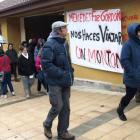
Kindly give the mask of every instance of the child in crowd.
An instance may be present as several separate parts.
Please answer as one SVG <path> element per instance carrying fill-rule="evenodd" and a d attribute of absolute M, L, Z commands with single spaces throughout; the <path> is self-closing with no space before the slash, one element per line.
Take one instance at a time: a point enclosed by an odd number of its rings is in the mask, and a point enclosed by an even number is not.
<path fill-rule="evenodd" d="M 36 57 L 35 66 L 36 68 L 38 73 L 42 72 L 41 63 L 41 59 L 42 49 L 40 49 L 38 55 L 37 59 Z M 38 82 L 37 91 L 39 94 L 41 90 L 41 82 L 38 78 Z M 45 88 L 46 92 L 47 95 L 48 93 L 48 88 L 47 83 L 44 88 Z M 45 82 L 45 81 L 44 80 L 44 82 Z"/>
<path fill-rule="evenodd" d="M 39 50 L 42 49 L 43 45 L 43 43 L 42 38 L 39 38 L 38 41 L 38 43 L 36 47 L 35 46 L 34 55 L 34 59 L 36 62 L 36 59 L 38 55 Z"/>

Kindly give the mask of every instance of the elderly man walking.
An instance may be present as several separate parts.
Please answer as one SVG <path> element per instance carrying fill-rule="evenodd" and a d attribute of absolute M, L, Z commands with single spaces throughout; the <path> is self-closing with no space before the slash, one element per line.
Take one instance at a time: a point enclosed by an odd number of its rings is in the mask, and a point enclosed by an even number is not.
<path fill-rule="evenodd" d="M 50 110 L 46 119 L 43 124 L 44 128 L 44 133 L 47 138 L 51 139 L 52 137 L 51 127 L 52 127 L 53 120 L 58 116 L 58 125 L 57 129 L 58 133 L 58 139 L 69 140 L 74 140 L 75 138 L 74 136 L 70 134 L 67 130 L 69 126 L 70 108 L 70 100 L 69 102 L 70 95 L 71 85 L 72 87 L 74 77 L 73 74 L 74 70 L 71 64 L 70 56 L 69 51 L 69 47 L 68 42 L 66 38 L 68 29 L 67 28 L 67 23 L 61 21 L 57 21 L 52 24 L 52 31 L 46 43 L 44 44 L 43 49 L 41 60 L 41 64 L 42 68 L 46 75 L 46 79 L 49 89 L 49 96 L 50 102 L 52 106 Z"/>

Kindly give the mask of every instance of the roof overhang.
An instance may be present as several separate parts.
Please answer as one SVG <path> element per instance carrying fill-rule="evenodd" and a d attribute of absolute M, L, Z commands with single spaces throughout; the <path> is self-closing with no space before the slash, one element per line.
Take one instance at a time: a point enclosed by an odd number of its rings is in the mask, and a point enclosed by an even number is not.
<path fill-rule="evenodd" d="M 0 10 L 0 18 L 8 17 L 22 14 L 35 11 L 37 10 L 44 9 L 52 7 L 66 4 L 79 1 L 83 1 L 81 0 L 31 0 L 27 2 L 22 4 L 13 6 L 2 10 Z"/>

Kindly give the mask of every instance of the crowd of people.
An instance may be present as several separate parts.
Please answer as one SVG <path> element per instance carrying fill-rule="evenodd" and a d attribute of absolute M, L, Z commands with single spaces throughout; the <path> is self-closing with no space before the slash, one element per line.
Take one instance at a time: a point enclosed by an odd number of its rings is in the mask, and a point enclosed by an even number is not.
<path fill-rule="evenodd" d="M 23 41 L 19 47 L 19 51 L 18 54 L 14 47 L 12 43 L 9 43 L 5 53 L 4 50 L 0 49 L 0 72 L 4 71 L 5 72 L 4 77 L 4 81 L 1 83 L 0 84 L 2 91 L 1 99 L 2 98 L 7 99 L 7 90 L 8 92 L 7 86 L 8 86 L 12 95 L 15 96 L 15 93 L 12 85 L 11 78 L 11 73 L 12 75 L 13 73 L 15 82 L 19 82 L 20 80 L 21 79 L 23 83 L 23 87 L 25 94 L 26 98 L 29 98 L 31 94 L 31 90 L 30 89 L 32 85 L 33 85 L 35 81 L 35 77 L 41 72 L 43 72 L 41 66 L 41 58 L 42 48 L 46 40 L 41 38 L 39 38 L 37 44 L 35 39 L 29 39 L 29 42 Z M 40 93 L 41 91 L 41 81 L 38 79 L 37 93 Z M 48 93 L 48 88 L 47 83 L 45 87 L 46 93 L 47 95 Z M 17 68 L 18 70 L 18 75 L 20 75 L 20 79 L 17 78 Z"/>
<path fill-rule="evenodd" d="M 29 39 L 29 47 L 27 47 L 27 41 L 22 42 L 18 56 L 17 57 L 17 52 L 13 49 L 13 44 L 10 43 L 5 53 L 1 48 L 0 51 L 0 72 L 5 71 L 5 76 L 2 85 L 3 95 L 0 97 L 7 98 L 7 85 L 8 85 L 12 95 L 14 96 L 15 94 L 11 81 L 11 71 L 14 75 L 15 81 L 18 82 L 16 70 L 16 66 L 18 65 L 18 73 L 22 80 L 26 98 L 30 97 L 31 92 L 30 87 L 34 84 L 35 78 L 35 73 L 38 78 L 38 84 L 37 88 L 38 94 L 41 90 L 41 85 L 42 83 L 47 93 L 49 92 L 49 96 L 51 108 L 46 119 L 43 123 L 44 130 L 44 134 L 47 138 L 52 139 L 52 133 L 51 129 L 52 127 L 53 121 L 58 115 L 58 125 L 57 129 L 58 133 L 58 139 L 69 140 L 74 140 L 76 136 L 74 136 L 68 132 L 70 112 L 70 98 L 71 86 L 73 85 L 74 75 L 74 70 L 72 66 L 69 51 L 69 47 L 68 42 L 66 38 L 68 29 L 67 28 L 68 23 L 63 22 L 59 21 L 52 24 L 52 31 L 46 42 L 41 38 L 38 39 L 38 43 L 36 45 L 33 39 Z M 140 55 L 140 24 L 136 23 L 128 26 L 128 32 L 129 38 L 124 44 L 122 48 L 121 57 L 121 63 L 124 68 L 124 77 L 123 81 L 126 87 L 126 94 L 121 100 L 117 109 L 118 117 L 119 115 L 120 120 L 124 121 L 128 120 L 124 113 L 124 108 L 128 105 L 135 95 L 138 89 L 140 90 L 140 63 L 139 59 Z"/>

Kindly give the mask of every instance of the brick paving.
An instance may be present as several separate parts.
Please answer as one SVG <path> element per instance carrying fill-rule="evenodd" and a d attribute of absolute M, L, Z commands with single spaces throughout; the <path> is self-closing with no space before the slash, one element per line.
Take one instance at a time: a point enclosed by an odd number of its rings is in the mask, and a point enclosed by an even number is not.
<path fill-rule="evenodd" d="M 116 113 L 116 108 L 118 105 L 120 100 L 123 95 L 122 93 L 118 93 L 106 91 L 85 89 L 82 88 L 80 89 L 73 87 L 71 94 L 71 109 L 70 126 L 69 128 L 70 132 L 76 135 L 76 140 L 139 140 L 140 124 L 140 105 L 134 102 L 133 100 L 126 110 L 126 115 L 129 121 L 124 122 L 119 120 Z M 47 140 L 43 133 L 43 128 L 42 124 L 45 119 L 50 108 L 51 107 L 49 101 L 49 96 L 45 94 L 45 90 L 42 88 L 43 93 L 39 94 L 36 93 L 37 79 L 35 83 L 32 87 L 31 92 L 32 90 L 32 95 L 31 99 L 27 100 L 25 98 L 22 85 L 22 82 L 17 83 L 12 81 L 16 95 L 17 96 L 11 96 L 10 92 L 8 92 L 8 98 L 4 99 L 0 98 L 0 140 Z M 52 131 L 53 133 L 53 140 L 57 140 L 57 125 L 58 121 L 56 117 L 53 123 Z"/>

